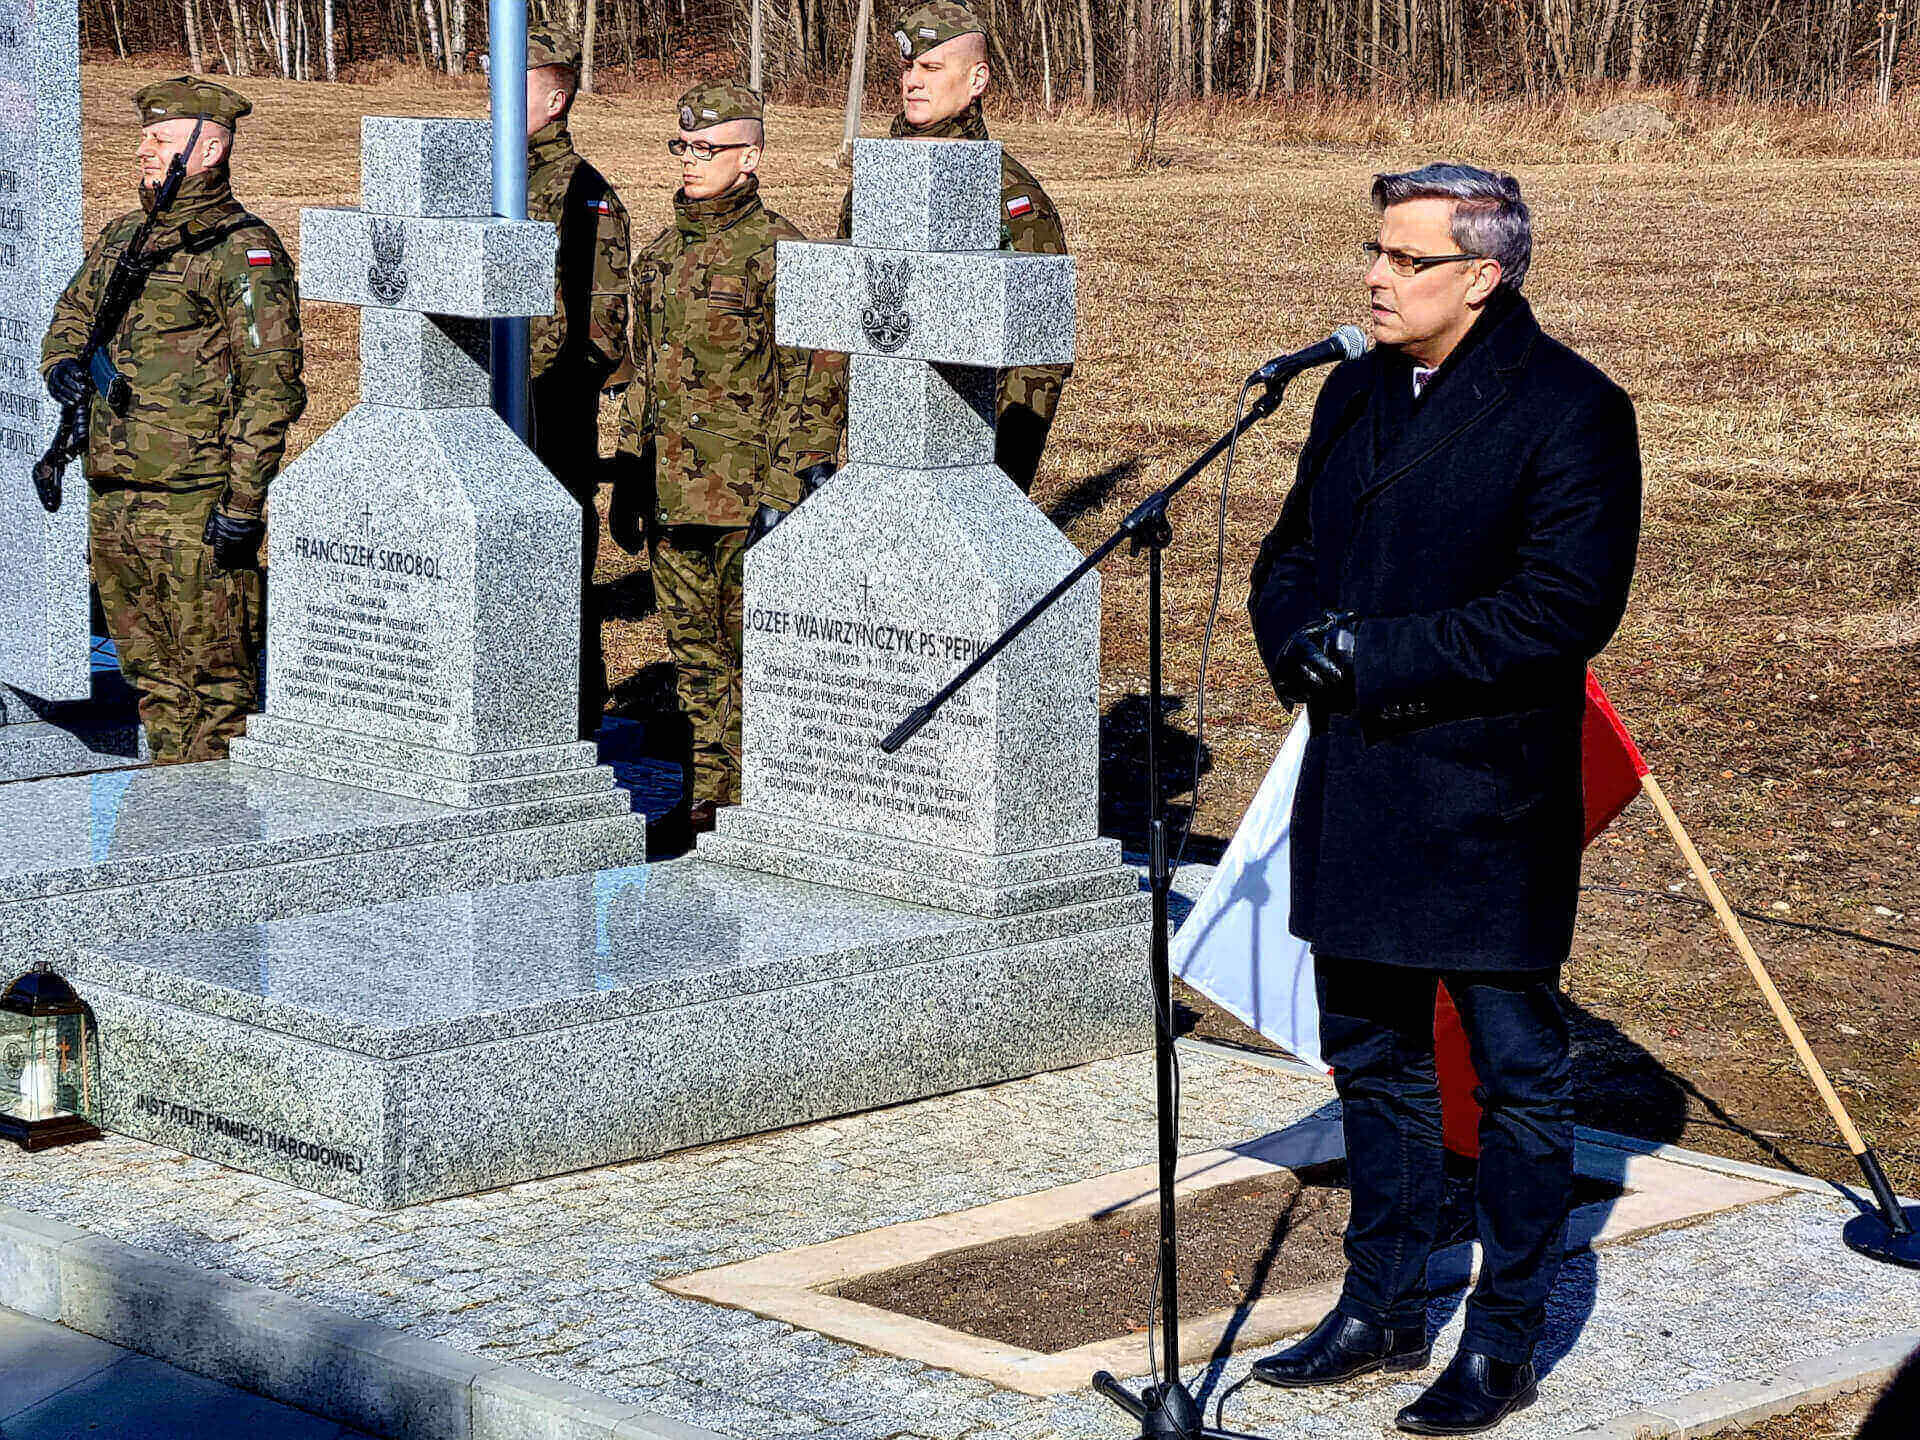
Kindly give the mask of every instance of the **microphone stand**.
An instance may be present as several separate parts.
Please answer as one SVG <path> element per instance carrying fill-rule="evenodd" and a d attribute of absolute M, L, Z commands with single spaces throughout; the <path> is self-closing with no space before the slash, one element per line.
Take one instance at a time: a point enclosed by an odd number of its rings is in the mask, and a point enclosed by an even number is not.
<path fill-rule="evenodd" d="M 1158 1290 L 1160 1301 L 1163 1382 L 1133 1394 L 1106 1370 L 1092 1376 L 1092 1386 L 1140 1423 L 1142 1440 L 1207 1440 L 1232 1433 L 1206 1428 L 1201 1408 L 1180 1378 L 1174 1192 L 1178 1150 L 1169 940 L 1170 868 L 1157 736 L 1162 704 L 1162 556 L 1173 535 L 1167 512 L 1171 500 L 1248 430 L 1278 410 L 1290 374 L 1275 377 L 1235 424 L 1174 480 L 1145 500 L 1123 519 L 1117 529 L 929 700 L 914 709 L 878 745 L 891 755 L 930 721 L 936 712 L 1040 616 L 1124 542 L 1149 553 L 1149 722 L 1147 732 L 1147 800 L 1151 910 L 1151 980 L 1155 1001 L 1155 1060 L 1158 1145 Z"/>

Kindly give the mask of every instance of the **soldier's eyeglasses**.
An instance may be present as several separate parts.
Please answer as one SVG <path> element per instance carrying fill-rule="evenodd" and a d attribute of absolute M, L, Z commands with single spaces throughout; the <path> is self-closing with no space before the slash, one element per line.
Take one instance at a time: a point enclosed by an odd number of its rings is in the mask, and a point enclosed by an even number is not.
<path fill-rule="evenodd" d="M 1485 259 L 1485 255 L 1464 252 L 1446 255 L 1415 255 L 1382 247 L 1376 242 L 1365 242 L 1361 247 L 1369 269 L 1383 255 L 1395 273 L 1405 277 L 1413 276 L 1438 265 L 1455 262 Z"/>
<path fill-rule="evenodd" d="M 699 161 L 710 161 L 718 152 L 740 148 L 749 148 L 752 142 L 741 142 L 721 144 L 715 144 L 703 141 L 689 141 L 677 137 L 667 142 L 667 149 L 674 157 L 680 157 L 690 152 Z"/>

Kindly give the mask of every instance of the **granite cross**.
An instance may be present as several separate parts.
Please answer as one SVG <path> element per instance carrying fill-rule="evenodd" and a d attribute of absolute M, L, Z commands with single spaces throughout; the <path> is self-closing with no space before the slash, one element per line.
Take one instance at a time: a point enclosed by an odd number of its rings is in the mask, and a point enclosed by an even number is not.
<path fill-rule="evenodd" d="M 1074 352 L 1074 270 L 1071 258 L 1001 250 L 1001 146 L 996 142 L 858 140 L 855 144 L 852 243 L 781 243 L 776 334 L 781 344 L 850 354 L 848 461 L 939 468 L 993 463 L 997 369 L 1069 362 Z"/>

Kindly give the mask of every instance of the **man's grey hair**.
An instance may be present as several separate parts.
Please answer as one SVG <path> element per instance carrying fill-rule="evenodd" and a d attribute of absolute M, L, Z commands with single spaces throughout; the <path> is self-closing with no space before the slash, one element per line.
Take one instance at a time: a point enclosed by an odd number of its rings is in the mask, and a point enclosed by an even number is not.
<path fill-rule="evenodd" d="M 1452 240 L 1462 251 L 1492 258 L 1501 264 L 1501 286 L 1520 291 L 1530 265 L 1531 243 L 1530 211 L 1522 199 L 1519 182 L 1511 175 L 1460 164 L 1432 163 L 1410 172 L 1375 175 L 1371 200 L 1378 211 L 1415 199 L 1434 198 L 1454 201 L 1449 227 Z"/>

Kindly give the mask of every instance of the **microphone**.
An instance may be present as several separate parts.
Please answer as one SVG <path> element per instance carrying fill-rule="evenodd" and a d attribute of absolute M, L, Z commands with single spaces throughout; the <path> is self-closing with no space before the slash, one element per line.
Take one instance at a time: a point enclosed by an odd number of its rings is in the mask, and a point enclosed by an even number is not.
<path fill-rule="evenodd" d="M 1323 364 L 1360 358 L 1368 348 L 1368 341 L 1358 326 L 1342 325 L 1327 339 L 1285 356 L 1278 357 L 1266 363 L 1251 375 L 1248 383 L 1272 385 L 1283 383 L 1303 371 Z"/>

